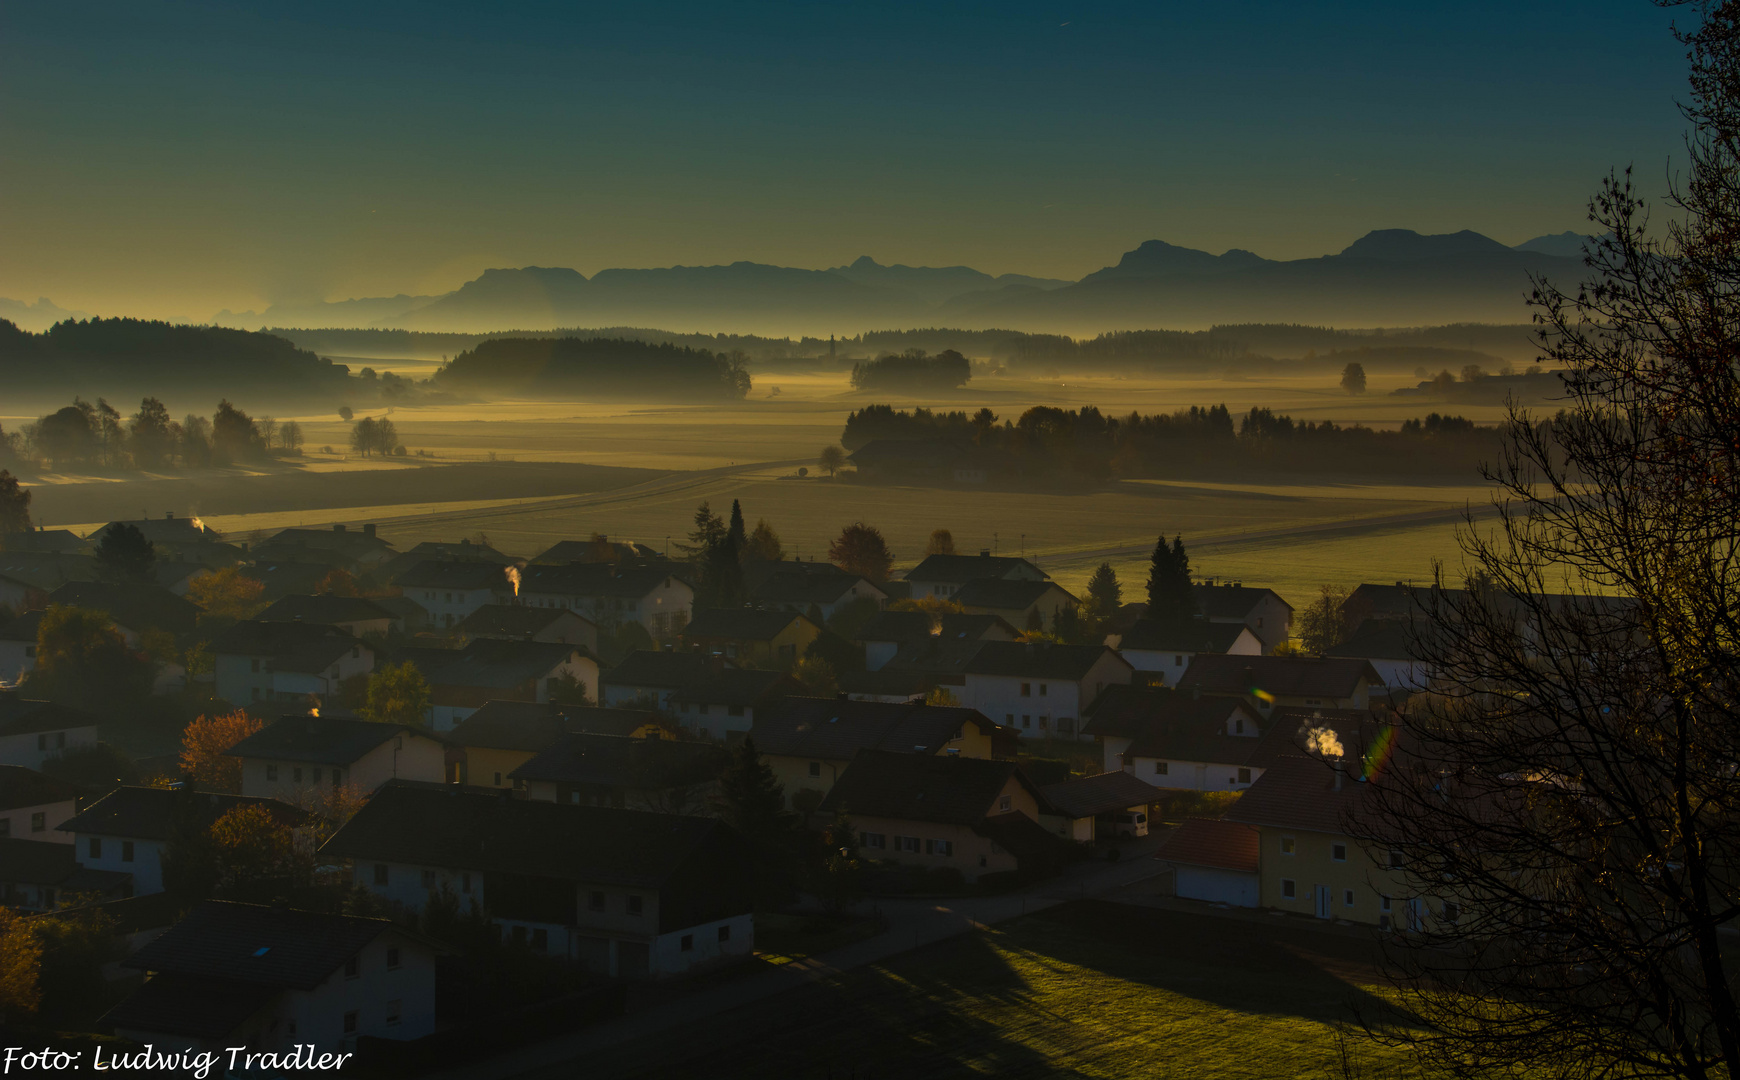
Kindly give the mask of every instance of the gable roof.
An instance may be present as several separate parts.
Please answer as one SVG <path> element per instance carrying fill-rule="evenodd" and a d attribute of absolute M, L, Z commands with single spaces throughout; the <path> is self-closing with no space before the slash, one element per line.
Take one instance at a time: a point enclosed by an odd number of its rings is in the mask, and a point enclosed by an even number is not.
<path fill-rule="evenodd" d="M 168 840 L 174 835 L 178 814 L 186 813 L 207 825 L 237 806 L 258 805 L 268 808 L 280 821 L 299 825 L 309 817 L 306 812 L 275 799 L 199 791 L 187 788 L 157 788 L 137 786 L 122 786 L 102 797 L 61 826 L 62 831 L 153 840 Z"/>
<path fill-rule="evenodd" d="M 1419 638 L 1426 628 L 1405 618 L 1367 618 L 1361 622 L 1347 639 L 1325 651 L 1325 656 L 1408 661 L 1420 660 Z"/>
<path fill-rule="evenodd" d="M 1103 645 L 1070 645 L 1045 642 L 1013 642 L 989 641 L 982 644 L 965 666 L 965 674 L 973 675 L 1010 676 L 1077 681 L 1085 678 L 1097 663 L 1109 656 L 1126 669 L 1134 670 L 1131 665 L 1113 650 Z"/>
<path fill-rule="evenodd" d="M 353 531 L 343 524 L 335 524 L 327 529 L 292 527 L 283 529 L 262 541 L 256 546 L 256 550 L 275 549 L 279 550 L 294 549 L 337 552 L 354 558 L 393 550 L 392 545 L 376 535 L 372 525 Z"/>
<path fill-rule="evenodd" d="M 1050 577 L 1026 558 L 998 556 L 982 553 L 977 555 L 929 555 L 902 577 L 909 581 L 919 581 L 962 584 L 979 579 L 997 579 L 1023 576 L 1040 581 Z"/>
<path fill-rule="evenodd" d="M 245 568 L 246 575 L 263 583 L 263 596 L 274 597 L 300 594 L 304 595 L 313 594 L 333 568 L 323 564 L 260 557 Z"/>
<path fill-rule="evenodd" d="M 91 542 L 66 529 L 35 528 L 6 534 L 5 543 L 7 550 L 58 553 L 75 553 L 85 550 Z"/>
<path fill-rule="evenodd" d="M 280 598 L 254 617 L 259 622 L 300 622 L 329 625 L 348 622 L 393 619 L 393 614 L 368 598 L 322 594 L 318 595 L 290 595 Z"/>
<path fill-rule="evenodd" d="M 1160 725 L 1205 722 L 1223 722 L 1240 711 L 1254 722 L 1260 721 L 1259 715 L 1245 702 L 1235 699 L 1192 696 L 1166 687 L 1111 684 L 1084 710 L 1088 718 L 1081 729 L 1083 733 L 1103 737 L 1138 738 Z"/>
<path fill-rule="evenodd" d="M 62 780 L 25 767 L 14 765 L 0 765 L 0 810 L 8 810 L 34 805 L 77 800 L 78 788 Z"/>
<path fill-rule="evenodd" d="M 1344 776 L 1337 790 L 1335 770 L 1323 761 L 1299 753 L 1276 758 L 1250 788 L 1226 811 L 1225 820 L 1253 825 L 1339 834 L 1346 833 L 1352 815 L 1357 811 L 1367 785 L 1350 776 Z"/>
<path fill-rule="evenodd" d="M 725 668 L 700 680 L 685 684 L 677 689 L 673 696 L 673 701 L 712 704 L 755 706 L 772 699 L 803 691 L 803 685 L 790 675 L 779 671 L 738 668 Z"/>
<path fill-rule="evenodd" d="M 88 869 L 80 865 L 75 845 L 17 838 L 0 838 L 0 882 L 54 887 L 71 892 L 108 892 L 125 885 L 132 875 L 125 872 Z"/>
<path fill-rule="evenodd" d="M 312 990 L 374 939 L 390 931 L 420 941 L 388 920 L 303 911 L 209 899 L 194 906 L 183 919 L 122 962 L 126 967 L 154 972 L 300 990 Z"/>
<path fill-rule="evenodd" d="M 325 858 L 349 858 L 658 888 L 701 848 L 728 842 L 729 827 L 713 819 L 512 798 L 509 793 L 389 781 L 319 850 Z"/>
<path fill-rule="evenodd" d="M 426 731 L 405 725 L 379 723 L 353 718 L 317 716 L 284 716 L 232 746 L 226 753 L 233 757 L 315 762 L 322 764 L 349 765 L 383 744 L 406 733 L 440 741 L 439 737 Z"/>
<path fill-rule="evenodd" d="M 970 723 L 992 737 L 1005 730 L 974 709 L 909 703 L 897 703 L 791 696 L 756 714 L 750 734 L 761 754 L 847 760 L 858 750 L 871 749 L 906 753 L 937 754 Z"/>
<path fill-rule="evenodd" d="M 730 661 L 696 652 L 668 652 L 653 650 L 636 650 L 630 652 L 621 663 L 601 677 L 604 683 L 615 686 L 675 689 L 711 675 L 716 667 L 729 670 L 735 667 Z"/>
<path fill-rule="evenodd" d="M 214 542 L 222 538 L 220 533 L 204 525 L 200 518 L 178 517 L 168 512 L 163 518 L 151 518 L 131 520 L 118 520 L 107 523 L 91 534 L 89 540 L 93 543 L 99 542 L 108 531 L 118 525 L 130 525 L 139 531 L 147 541 L 154 543 L 174 543 L 178 544 Z"/>
<path fill-rule="evenodd" d="M 46 613 L 44 609 L 34 609 L 24 613 L 18 617 L 0 625 L 0 640 L 11 641 L 36 642 L 39 638 L 39 627 L 42 619 Z"/>
<path fill-rule="evenodd" d="M 1160 790 L 1131 774 L 1123 771 L 1112 771 L 1065 781 L 1042 788 L 1043 801 L 1064 815 L 1073 818 L 1083 818 L 1149 804 L 1161 796 Z"/>
<path fill-rule="evenodd" d="M 95 716 L 54 702 L 24 698 L 17 689 L 0 689 L 0 735 L 32 734 L 47 731 L 97 726 L 99 722 Z"/>
<path fill-rule="evenodd" d="M 1206 618 L 1245 620 L 1265 600 L 1272 597 L 1292 612 L 1292 606 L 1271 589 L 1245 586 L 1238 584 L 1212 584 L 1204 582 L 1193 584 L 1192 589 L 1198 611 Z"/>
<path fill-rule="evenodd" d="M 1154 857 L 1168 862 L 1255 874 L 1259 871 L 1260 831 L 1245 823 L 1220 819 L 1189 818 L 1162 842 Z"/>
<path fill-rule="evenodd" d="M 81 554 L 6 550 L 0 550 L 0 575 L 21 585 L 46 591 L 54 589 L 67 582 L 96 580 L 98 576 L 97 562 L 90 556 Z"/>
<path fill-rule="evenodd" d="M 1234 656 L 1212 653 L 1199 653 L 1190 658 L 1190 665 L 1178 679 L 1178 689 L 1209 694 L 1249 694 L 1259 690 L 1277 697 L 1349 697 L 1357 690 L 1361 678 L 1375 686 L 1382 686 L 1384 681 L 1368 661 L 1345 657 L 1281 656 Z"/>
<path fill-rule="evenodd" d="M 614 735 L 631 735 L 650 723 L 674 734 L 674 728 L 656 713 L 634 710 L 575 706 L 547 703 L 496 700 L 487 702 L 447 733 L 447 741 L 457 746 L 536 752 L 549 747 L 567 733 L 588 731 Z"/>
<path fill-rule="evenodd" d="M 1136 622 L 1123 633 L 1118 647 L 1122 650 L 1140 650 L 1182 653 L 1226 653 L 1249 629 L 1241 623 L 1213 623 L 1199 619 L 1186 626 L 1144 619 Z"/>
<path fill-rule="evenodd" d="M 461 649 L 411 648 L 400 650 L 395 654 L 399 660 L 413 663 L 432 685 L 515 689 L 528 681 L 544 677 L 575 654 L 590 659 L 590 654 L 584 646 L 566 643 L 484 638 L 474 638 Z"/>
<path fill-rule="evenodd" d="M 509 639 L 530 639 L 564 618 L 577 620 L 587 626 L 594 626 L 591 620 L 569 609 L 530 606 L 515 604 L 486 604 L 475 610 L 455 627 L 459 633 L 481 637 L 497 637 Z"/>
<path fill-rule="evenodd" d="M 430 561 L 469 562 L 484 562 L 504 566 L 517 561 L 486 544 L 475 544 L 466 538 L 456 543 L 431 541 L 420 542 L 410 549 L 393 557 L 374 570 L 373 575 L 379 581 L 396 583 L 399 575 L 422 563 Z"/>
<path fill-rule="evenodd" d="M 561 565 L 534 564 L 523 567 L 520 594 L 566 595 L 592 598 L 641 599 L 665 585 L 667 580 L 683 582 L 673 566 L 612 563 L 572 563 Z"/>
<path fill-rule="evenodd" d="M 1308 707 L 1288 707 L 1276 709 L 1258 746 L 1246 763 L 1254 767 L 1268 768 L 1278 759 L 1307 753 L 1306 742 L 1312 728 L 1333 731 L 1344 747 L 1363 747 L 1385 720 L 1379 714 L 1361 710 Z"/>
<path fill-rule="evenodd" d="M 769 575 L 751 590 L 750 599 L 757 603 L 798 604 L 834 604 L 861 583 L 873 597 L 885 597 L 886 593 L 865 579 L 843 571 L 833 574 L 780 571 Z"/>
<path fill-rule="evenodd" d="M 920 641 L 931 636 L 932 621 L 929 615 L 920 611 L 892 610 L 882 610 L 864 623 L 855 638 L 862 642 L 888 642 L 907 643 Z"/>
<path fill-rule="evenodd" d="M 991 579 L 977 579 L 960 586 L 949 599 L 968 608 L 980 607 L 1001 610 L 1020 610 L 1039 602 L 1049 592 L 1055 590 L 1074 600 L 1073 596 L 1049 580 L 1042 581 Z"/>
<path fill-rule="evenodd" d="M 529 560 L 534 563 L 558 565 L 579 562 L 595 561 L 595 542 L 591 540 L 568 539 L 560 541 Z M 606 541 L 616 559 L 657 557 L 657 552 L 650 548 L 634 542 Z"/>
<path fill-rule="evenodd" d="M 487 590 L 508 593 L 513 591 L 511 582 L 502 565 L 491 562 L 475 561 L 438 561 L 430 560 L 417 563 L 397 576 L 394 583 L 401 588 L 441 589 L 466 591 Z"/>
<path fill-rule="evenodd" d="M 571 732 L 565 735 L 508 774 L 516 780 L 650 789 L 702 784 L 716 779 L 728 760 L 723 748 L 717 743 L 637 738 L 611 734 Z"/>
<path fill-rule="evenodd" d="M 768 641 L 782 633 L 796 621 L 815 627 L 806 616 L 789 611 L 737 608 L 733 609 L 702 609 L 695 611 L 683 630 L 684 636 L 690 638 L 713 638 L 755 641 Z"/>
<path fill-rule="evenodd" d="M 86 581 L 69 581 L 55 589 L 48 597 L 49 604 L 107 611 L 116 622 L 134 631 L 157 628 L 174 633 L 188 633 L 196 628 L 200 609 L 192 603 L 157 585 L 145 584 L 122 584 Z"/>
<path fill-rule="evenodd" d="M 249 621 L 237 623 L 218 635 L 211 645 L 213 654 L 270 657 L 275 669 L 308 673 L 320 672 L 356 648 L 370 648 L 360 639 L 339 627 L 303 622 L 270 622 Z"/>
<path fill-rule="evenodd" d="M 858 751 L 817 809 L 824 813 L 843 809 L 850 815 L 949 824 L 976 825 L 995 812 L 995 800 L 1013 776 L 1037 796 L 1038 792 L 1012 761 L 969 758 L 952 755 L 935 756 L 868 749 Z"/>

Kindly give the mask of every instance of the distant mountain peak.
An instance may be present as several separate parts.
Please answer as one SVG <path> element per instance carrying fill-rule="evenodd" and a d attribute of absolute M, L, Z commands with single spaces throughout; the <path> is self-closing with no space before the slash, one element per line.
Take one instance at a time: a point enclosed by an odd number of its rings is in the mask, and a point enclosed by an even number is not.
<path fill-rule="evenodd" d="M 1369 232 L 1339 253 L 1341 257 L 1396 261 L 1417 261 L 1436 258 L 1509 252 L 1511 248 L 1476 231 L 1466 230 L 1444 234 L 1422 234 L 1410 229 L 1382 229 Z"/>
<path fill-rule="evenodd" d="M 1581 258 L 1584 254 L 1584 246 L 1596 238 L 1570 230 L 1557 234 L 1550 234 L 1535 237 L 1515 246 L 1514 250 L 1562 257 Z"/>
<path fill-rule="evenodd" d="M 1172 276 L 1184 274 L 1209 275 L 1229 273 L 1269 262 L 1251 252 L 1241 249 L 1231 249 L 1219 256 L 1197 249 L 1187 248 L 1156 239 L 1141 242 L 1137 248 L 1124 254 L 1118 264 L 1087 275 L 1082 281 Z"/>

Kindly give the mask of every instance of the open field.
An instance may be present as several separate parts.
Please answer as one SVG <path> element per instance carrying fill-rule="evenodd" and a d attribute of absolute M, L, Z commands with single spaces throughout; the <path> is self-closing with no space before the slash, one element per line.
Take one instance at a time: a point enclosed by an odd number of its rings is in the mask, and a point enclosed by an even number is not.
<path fill-rule="evenodd" d="M 1339 1077 L 1336 1034 L 1353 1021 L 1355 1008 L 1372 1015 L 1383 1002 L 1370 939 L 1317 930 L 1301 920 L 1232 919 L 1083 900 L 852 971 L 804 990 L 695 1023 L 678 1040 L 650 1037 L 588 1057 L 586 1076 L 624 1080 L 659 1077 L 933 1080 L 950 1077 L 1194 1078 L 1201 1080 Z M 1353 1042 L 1353 1053 L 1365 1076 L 1416 1076 L 1407 1052 Z"/>

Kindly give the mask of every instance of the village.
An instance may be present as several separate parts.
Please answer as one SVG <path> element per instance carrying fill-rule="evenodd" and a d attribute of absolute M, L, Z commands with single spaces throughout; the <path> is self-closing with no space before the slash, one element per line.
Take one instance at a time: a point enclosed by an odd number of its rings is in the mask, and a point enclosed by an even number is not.
<path fill-rule="evenodd" d="M 75 916 L 107 940 L 95 1030 L 161 1048 L 359 1051 L 366 1061 L 483 1043 L 453 1036 L 503 1005 L 478 991 L 506 965 L 539 964 L 541 990 L 509 1003 L 522 1014 L 559 1000 L 536 1036 L 621 1012 L 631 986 L 727 978 L 803 921 L 873 938 L 884 926 L 853 915 L 881 896 L 996 897 L 1098 864 L 1121 865 L 1117 880 L 1214 912 L 1265 911 L 1387 933 L 1458 915 L 1396 859 L 1363 845 L 1352 823 L 1409 699 L 1433 678 L 1414 646 L 1428 606 L 1404 584 L 1371 584 L 1316 600 L 1309 649 L 1295 637 L 1305 607 L 1266 588 L 1191 578 L 1184 540 L 1159 538 L 1147 587 L 1119 584 L 1108 566 L 1076 597 L 1027 557 L 957 551 L 943 530 L 919 563 L 896 575 L 870 526 L 846 526 L 829 562 L 785 559 L 765 521 L 752 534 L 702 508 L 687 558 L 594 534 L 522 559 L 469 539 L 396 550 L 372 528 L 292 529 L 236 543 L 187 516 L 113 522 L 86 538 L 60 529 L 9 535 L 0 561 L 0 767 L 0 889 L 24 919 Z M 177 755 L 133 761 L 132 782 L 108 785 L 67 763 L 121 753 L 104 742 L 126 701 L 54 694 L 94 635 L 142 666 L 141 693 L 210 701 Z"/>

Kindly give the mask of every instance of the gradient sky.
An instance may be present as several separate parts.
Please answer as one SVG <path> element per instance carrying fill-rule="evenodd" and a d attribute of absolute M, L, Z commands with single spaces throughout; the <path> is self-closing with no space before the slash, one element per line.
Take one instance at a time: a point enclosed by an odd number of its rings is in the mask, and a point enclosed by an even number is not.
<path fill-rule="evenodd" d="M 1277 3 L 695 4 L 203 2 L 0 1 L 0 298 L 48 297 L 65 308 L 203 318 L 283 300 L 448 291 L 488 266 L 559 265 L 581 270 L 747 260 L 823 268 L 856 258 L 1078 278 L 1147 238 L 1289 259 L 1335 252 L 1371 228 L 1476 229 L 1509 243 L 1584 225 L 1584 202 L 1608 167 L 1630 163 L 1658 191 L 1680 140 L 1684 61 L 1666 13 L 1644 0 L 1510 3 Z"/>

